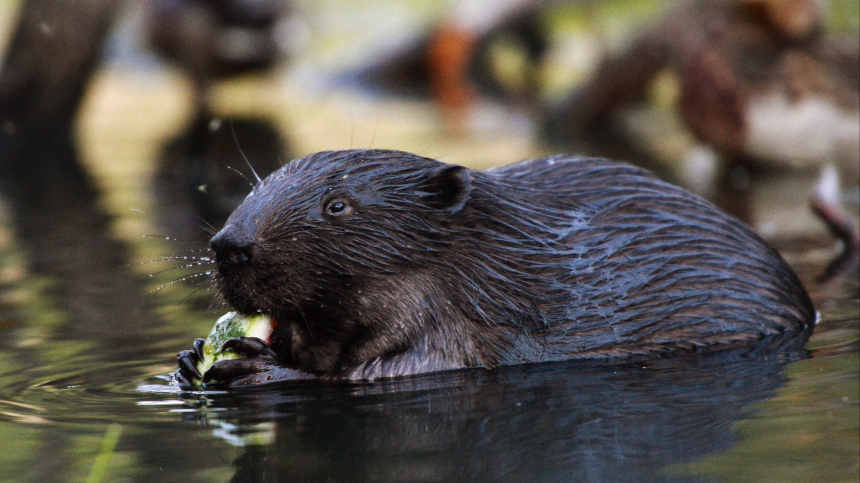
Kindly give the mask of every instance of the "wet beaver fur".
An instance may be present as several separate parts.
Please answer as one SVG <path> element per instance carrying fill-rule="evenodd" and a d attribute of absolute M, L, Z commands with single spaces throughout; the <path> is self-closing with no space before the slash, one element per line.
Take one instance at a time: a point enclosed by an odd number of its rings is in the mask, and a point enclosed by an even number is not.
<path fill-rule="evenodd" d="M 706 201 L 633 166 L 601 159 L 561 155 L 479 172 L 403 152 L 382 150 L 320 152 L 289 163 L 258 184 L 211 242 L 217 269 L 213 277 L 222 297 L 239 312 L 271 314 L 278 323 L 269 346 L 258 339 L 236 338 L 227 343 L 249 358 L 216 363 L 202 378 L 240 386 L 296 378 L 371 379 L 446 370 L 593 357 L 622 356 L 735 347 L 772 335 L 807 329 L 814 321 L 814 309 L 800 281 L 778 253 L 746 226 Z M 179 381 L 201 376 L 194 367 L 203 341 L 197 340 L 194 350 L 179 353 Z"/>

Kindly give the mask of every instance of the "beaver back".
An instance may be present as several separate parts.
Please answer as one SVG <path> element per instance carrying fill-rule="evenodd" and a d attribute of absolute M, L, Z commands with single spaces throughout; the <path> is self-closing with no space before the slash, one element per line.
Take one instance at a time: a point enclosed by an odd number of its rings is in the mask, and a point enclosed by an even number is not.
<path fill-rule="evenodd" d="M 543 241 L 546 250 L 538 257 L 522 257 L 528 271 L 546 280 L 539 293 L 534 293 L 545 327 L 547 352 L 544 358 L 565 358 L 574 351 L 578 356 L 634 353 L 730 344 L 777 333 L 802 330 L 815 319 L 813 307 L 800 281 L 781 256 L 747 226 L 717 209 L 710 203 L 637 167 L 600 159 L 558 156 L 487 171 L 487 190 L 473 190 L 473 199 L 487 197 L 474 206 L 497 205 L 476 217 L 489 219 L 490 212 L 497 214 L 489 231 L 512 225 Z M 497 209 L 505 206 L 521 206 L 519 210 Z"/>

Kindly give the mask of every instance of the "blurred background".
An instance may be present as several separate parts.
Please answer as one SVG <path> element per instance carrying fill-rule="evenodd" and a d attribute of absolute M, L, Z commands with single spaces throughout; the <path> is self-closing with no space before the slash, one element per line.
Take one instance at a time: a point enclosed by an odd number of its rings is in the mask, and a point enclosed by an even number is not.
<path fill-rule="evenodd" d="M 636 455 L 616 481 L 664 479 L 666 467 L 692 462 L 683 481 L 754 474 L 761 480 L 856 481 L 859 445 L 857 416 L 860 325 L 856 270 L 829 284 L 816 279 L 850 242 L 860 209 L 860 6 L 858 0 L 487 0 L 401 1 L 391 0 L 0 0 L 0 428 L 0 481 L 123 480 L 227 481 L 240 461 L 251 474 L 273 440 L 302 464 L 336 464 L 338 447 L 364 448 L 361 479 L 439 480 L 446 475 L 505 476 L 488 472 L 459 473 L 468 448 L 447 445 L 445 472 L 425 461 L 422 474 L 405 471 L 422 446 L 403 458 L 402 447 L 429 431 L 425 444 L 485 438 L 479 448 L 525 465 L 539 457 L 522 446 L 545 448 L 564 425 L 567 453 L 551 453 L 553 473 L 510 472 L 523 478 L 605 476 L 624 458 L 590 461 L 593 451 Z M 807 284 L 823 319 L 806 350 L 742 367 L 733 361 L 699 374 L 674 366 L 657 370 L 659 384 L 615 383 L 618 372 L 589 368 L 585 379 L 570 379 L 567 372 L 494 382 L 459 379 L 391 389 L 416 395 L 415 400 L 381 396 L 372 388 L 298 389 L 270 396 L 180 395 L 163 376 L 174 369 L 174 354 L 210 329 L 223 309 L 207 284 L 206 241 L 250 190 L 251 166 L 261 176 L 311 152 L 349 148 L 399 149 L 477 169 L 563 152 L 609 157 L 643 166 L 721 205 L 775 244 Z M 514 406 L 548 385 L 539 418 L 497 433 L 522 436 L 500 451 L 473 421 L 506 409 L 478 402 L 489 393 Z M 578 414 L 577 425 L 599 420 L 612 427 L 591 436 L 554 409 L 591 404 L 601 414 Z M 374 404 L 397 415 L 390 433 L 375 428 L 379 414 L 338 412 Z M 446 425 L 411 411 L 427 397 L 443 406 L 440 417 L 464 420 Z M 619 442 L 614 437 L 632 422 L 665 439 Z M 373 460 L 371 439 L 348 440 L 336 425 L 385 441 Z M 745 397 L 720 384 L 719 373 L 737 377 Z M 747 420 L 749 405 L 764 402 L 759 419 Z M 732 427 L 738 420 L 747 444 L 738 445 Z M 304 399 L 329 402 L 308 413 Z M 705 379 L 715 392 L 696 400 Z M 330 446 L 304 452 L 317 437 Z M 380 461 L 405 465 L 386 474 Z M 582 395 L 551 390 L 582 386 Z M 358 477 L 343 465 L 337 478 Z M 457 395 L 431 396 L 443 386 Z M 247 405 L 267 416 L 248 416 Z M 643 374 L 619 372 L 635 382 Z M 666 383 L 682 389 L 665 395 Z"/>
<path fill-rule="evenodd" d="M 641 165 L 716 201 L 767 235 L 823 231 L 805 205 L 814 180 L 825 163 L 837 167 L 849 203 L 856 206 L 860 155 L 858 2 L 850 0 L 708 0 L 693 2 L 554 0 L 380 2 L 256 0 L 118 2 L 30 2 L 32 15 L 22 17 L 22 2 L 3 0 L 0 23 L 7 52 L 1 93 L 4 133 L 41 132 L 56 136 L 55 122 L 69 124 L 82 164 L 106 186 L 129 180 L 139 188 L 156 174 L 174 195 L 183 191 L 165 182 L 184 183 L 185 190 L 208 186 L 206 221 L 216 226 L 236 201 L 227 192 L 244 184 L 225 166 L 243 170 L 242 149 L 261 176 L 289 160 L 320 150 L 370 147 L 402 149 L 479 169 L 564 151 L 617 158 Z"/>

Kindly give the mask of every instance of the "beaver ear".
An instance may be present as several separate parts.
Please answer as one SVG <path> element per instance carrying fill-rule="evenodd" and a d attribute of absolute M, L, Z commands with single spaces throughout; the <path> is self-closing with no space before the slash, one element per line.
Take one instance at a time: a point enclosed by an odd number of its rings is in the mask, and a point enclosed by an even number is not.
<path fill-rule="evenodd" d="M 419 189 L 425 203 L 432 208 L 446 211 L 453 214 L 461 210 L 468 200 L 472 189 L 472 177 L 469 170 L 461 166 L 451 165 L 444 165 L 429 172 L 427 178 L 420 184 Z"/>

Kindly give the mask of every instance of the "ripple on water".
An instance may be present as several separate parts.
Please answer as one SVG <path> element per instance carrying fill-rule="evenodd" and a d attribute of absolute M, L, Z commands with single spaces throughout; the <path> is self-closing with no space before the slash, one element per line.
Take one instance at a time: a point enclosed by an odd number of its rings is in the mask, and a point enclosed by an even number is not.
<path fill-rule="evenodd" d="M 0 380 L 0 418 L 12 422 L 39 424 L 95 423 L 100 424 L 119 422 L 129 424 L 171 420 L 170 416 L 161 412 L 149 410 L 148 407 L 176 407 L 190 404 L 189 400 L 177 398 L 183 392 L 164 374 L 166 367 L 163 361 L 140 361 L 108 363 L 93 358 L 66 362 L 62 371 L 58 371 L 55 365 L 28 368 L 4 374 Z M 150 400 L 141 400 L 142 392 L 156 396 Z"/>

